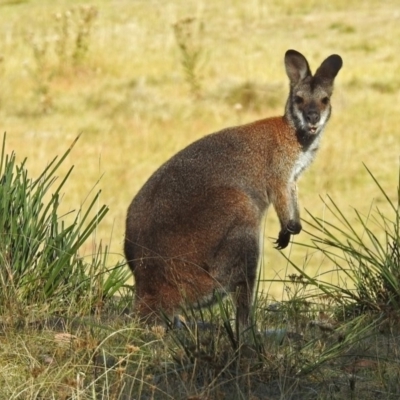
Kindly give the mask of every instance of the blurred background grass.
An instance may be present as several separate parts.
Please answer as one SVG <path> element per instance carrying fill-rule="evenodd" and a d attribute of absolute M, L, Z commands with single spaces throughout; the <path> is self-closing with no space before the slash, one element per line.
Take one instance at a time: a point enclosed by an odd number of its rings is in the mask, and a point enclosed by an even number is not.
<path fill-rule="evenodd" d="M 324 219 L 327 210 L 320 198 L 329 194 L 344 213 L 352 219 L 352 206 L 367 215 L 372 206 L 383 204 L 383 198 L 362 165 L 367 165 L 392 199 L 396 196 L 400 149 L 400 55 L 398 51 L 400 32 L 400 5 L 398 1 L 354 0 L 323 2 L 311 0 L 284 0 L 215 1 L 175 0 L 166 2 L 155 0 L 42 1 L 0 0 L 0 133 L 7 132 L 7 148 L 28 159 L 27 166 L 32 176 L 39 174 L 47 163 L 57 155 L 63 154 L 78 134 L 83 134 L 64 166 L 76 165 L 62 199 L 65 212 L 80 207 L 93 187 L 102 190 L 101 201 L 111 207 L 95 238 L 109 244 L 116 260 L 122 258 L 122 245 L 126 210 L 133 196 L 157 167 L 179 150 L 196 139 L 225 127 L 283 113 L 289 83 L 284 71 L 283 54 L 292 47 L 306 55 L 314 71 L 329 54 L 339 53 L 345 63 L 336 80 L 332 117 L 325 132 L 322 147 L 315 162 L 300 180 L 300 201 L 304 219 L 310 220 L 303 208 Z M 262 272 L 264 278 L 284 277 L 292 271 L 283 257 L 271 244 L 279 230 L 276 214 L 271 209 L 266 220 Z M 304 265 L 309 275 L 331 269 L 330 265 L 318 254 L 309 254 L 304 246 L 293 245 L 284 253 L 299 265 Z M 263 289 L 278 297 L 283 287 L 266 283 Z M 310 243 L 308 235 L 304 233 L 295 239 L 302 244 Z M 93 247 L 90 241 L 84 251 L 90 256 Z"/>

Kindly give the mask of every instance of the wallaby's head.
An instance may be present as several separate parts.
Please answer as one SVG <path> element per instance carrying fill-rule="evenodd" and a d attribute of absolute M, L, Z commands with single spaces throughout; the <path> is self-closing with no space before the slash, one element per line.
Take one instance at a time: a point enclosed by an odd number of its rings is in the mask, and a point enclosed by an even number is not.
<path fill-rule="evenodd" d="M 324 60 L 313 76 L 305 57 L 300 53 L 294 50 L 288 50 L 285 55 L 285 68 L 290 81 L 290 91 L 288 100 L 286 106 L 285 115 L 289 122 L 293 124 L 299 134 L 305 139 L 314 137 L 320 133 L 330 116 L 331 111 L 330 98 L 332 94 L 334 79 L 342 66 L 342 60 L 340 56 L 335 54 L 330 56 Z"/>

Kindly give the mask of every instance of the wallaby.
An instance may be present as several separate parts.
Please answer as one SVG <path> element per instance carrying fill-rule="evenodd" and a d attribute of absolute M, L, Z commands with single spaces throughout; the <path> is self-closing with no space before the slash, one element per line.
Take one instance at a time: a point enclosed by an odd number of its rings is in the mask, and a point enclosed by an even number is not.
<path fill-rule="evenodd" d="M 127 261 L 134 275 L 136 286 L 134 311 L 143 319 L 150 323 L 162 319 L 164 314 L 171 316 L 183 303 L 201 307 L 214 302 L 222 295 L 232 293 L 237 309 L 237 317 L 242 325 L 248 325 L 258 267 L 262 218 L 271 203 L 275 207 L 281 226 L 276 245 L 276 249 L 283 249 L 289 244 L 291 236 L 299 233 L 301 229 L 296 183 L 300 175 L 312 162 L 319 147 L 322 132 L 331 114 L 330 98 L 332 94 L 334 79 L 343 65 L 340 55 L 330 55 L 312 76 L 306 57 L 294 50 L 287 50 L 284 61 L 290 88 L 284 116 L 264 119 L 244 125 L 228 128 L 202 138 L 179 152 L 157 170 L 147 181 L 129 206 L 126 222 L 126 232 L 124 248 Z"/>

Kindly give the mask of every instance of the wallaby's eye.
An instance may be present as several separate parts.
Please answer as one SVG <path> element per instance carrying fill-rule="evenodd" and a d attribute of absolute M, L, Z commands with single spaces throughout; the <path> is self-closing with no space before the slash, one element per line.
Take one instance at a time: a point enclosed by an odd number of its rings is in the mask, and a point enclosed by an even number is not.
<path fill-rule="evenodd" d="M 304 100 L 301 96 L 297 96 L 297 94 L 294 98 L 295 103 L 300 105 L 301 104 L 305 101 Z"/>
<path fill-rule="evenodd" d="M 329 102 L 329 97 L 325 97 L 321 100 L 324 105 L 327 105 Z"/>

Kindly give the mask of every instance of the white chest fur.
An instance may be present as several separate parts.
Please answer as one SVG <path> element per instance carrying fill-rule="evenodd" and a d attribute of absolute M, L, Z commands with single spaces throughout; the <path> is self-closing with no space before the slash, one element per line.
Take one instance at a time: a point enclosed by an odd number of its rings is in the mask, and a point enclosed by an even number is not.
<path fill-rule="evenodd" d="M 293 166 L 291 177 L 291 181 L 296 181 L 304 170 L 311 164 L 315 157 L 315 155 L 319 147 L 320 135 L 319 135 L 309 148 L 305 151 L 302 151 L 299 155 Z"/>

